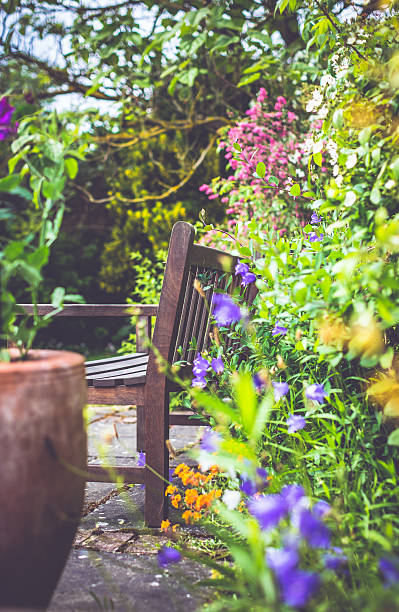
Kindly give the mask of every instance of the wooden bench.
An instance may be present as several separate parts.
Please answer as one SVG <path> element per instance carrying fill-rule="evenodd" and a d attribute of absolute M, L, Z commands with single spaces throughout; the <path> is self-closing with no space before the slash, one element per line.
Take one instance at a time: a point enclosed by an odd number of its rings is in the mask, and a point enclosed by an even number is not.
<path fill-rule="evenodd" d="M 88 404 L 137 405 L 137 448 L 146 452 L 146 467 L 121 466 L 109 468 L 91 465 L 86 468 L 91 476 L 87 480 L 112 482 L 111 474 L 122 475 L 126 483 L 145 483 L 145 520 L 148 526 L 158 527 L 167 514 L 167 502 L 164 494 L 166 483 L 169 479 L 169 455 L 166 443 L 170 425 L 198 425 L 198 420 L 189 418 L 190 413 L 169 413 L 169 394 L 179 389 L 159 368 L 157 358 L 153 350 L 148 351 L 143 341 L 143 336 L 151 337 L 151 317 L 156 316 L 152 344 L 162 360 L 171 364 L 180 360 L 191 365 L 197 353 L 207 348 L 210 342 L 209 333 L 213 322 L 204 299 L 194 287 L 194 280 L 198 278 L 205 291 L 206 301 L 211 304 L 214 291 L 227 293 L 238 292 L 247 303 L 251 302 L 256 294 L 254 284 L 247 287 L 240 287 L 241 277 L 234 275 L 234 267 L 238 260 L 233 255 L 194 243 L 194 227 L 184 221 L 173 225 L 159 305 L 98 305 L 86 304 L 68 305 L 56 316 L 132 316 L 133 308 L 137 316 L 137 353 L 87 362 Z M 51 305 L 39 305 L 39 314 L 45 314 L 53 309 Z M 32 313 L 32 305 L 25 305 L 27 312 Z"/>

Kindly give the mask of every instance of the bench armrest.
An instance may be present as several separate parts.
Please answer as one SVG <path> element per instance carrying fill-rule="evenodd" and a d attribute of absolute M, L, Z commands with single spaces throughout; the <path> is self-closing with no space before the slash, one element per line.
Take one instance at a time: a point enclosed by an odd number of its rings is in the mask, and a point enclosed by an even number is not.
<path fill-rule="evenodd" d="M 149 317 L 157 315 L 158 305 L 152 304 L 65 304 L 62 311 L 53 316 L 70 316 L 75 317 L 79 316 L 88 317 L 108 317 L 139 316 L 144 316 Z M 37 304 L 37 310 L 39 315 L 46 315 L 56 309 L 50 304 Z M 33 304 L 19 304 L 19 306 L 25 309 L 28 314 L 33 314 Z"/>
<path fill-rule="evenodd" d="M 65 316 L 72 317 L 127 317 L 136 316 L 136 348 L 137 352 L 141 352 L 148 353 L 147 340 L 151 338 L 152 332 L 151 317 L 156 316 L 158 311 L 158 305 L 152 304 L 65 304 L 62 311 L 53 315 L 59 317 Z M 56 309 L 50 304 L 37 304 L 37 313 L 42 316 L 50 313 Z M 19 304 L 20 307 L 24 308 L 27 314 L 33 315 L 33 304 Z"/>

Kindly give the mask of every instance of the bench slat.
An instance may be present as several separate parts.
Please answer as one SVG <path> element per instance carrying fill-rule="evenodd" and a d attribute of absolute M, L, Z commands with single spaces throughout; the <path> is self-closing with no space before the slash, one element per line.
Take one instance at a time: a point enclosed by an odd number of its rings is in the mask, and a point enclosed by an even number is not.
<path fill-rule="evenodd" d="M 122 360 L 118 359 L 114 360 L 110 359 L 105 361 L 101 364 L 97 366 L 93 365 L 88 367 L 86 362 L 86 374 L 91 375 L 96 373 L 111 372 L 117 370 L 129 368 L 134 369 L 141 367 L 146 367 L 148 363 L 149 355 L 145 355 L 140 357 L 134 358 L 126 358 Z"/>

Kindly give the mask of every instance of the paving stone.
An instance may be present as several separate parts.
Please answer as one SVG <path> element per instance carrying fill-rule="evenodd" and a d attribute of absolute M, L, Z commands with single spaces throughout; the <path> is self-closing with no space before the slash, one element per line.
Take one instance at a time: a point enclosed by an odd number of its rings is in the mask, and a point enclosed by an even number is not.
<path fill-rule="evenodd" d="M 196 586 L 198 581 L 209 577 L 209 570 L 200 564 L 186 560 L 171 566 L 166 570 L 160 570 L 154 554 L 136 555 L 121 553 L 116 554 L 83 550 L 73 550 L 47 612 L 96 612 L 100 609 L 124 612 L 193 612 L 212 598 L 209 588 Z"/>
<path fill-rule="evenodd" d="M 174 612 L 190 612 L 195 610 L 211 597 L 209 590 L 203 587 L 196 589 L 195 584 L 198 580 L 208 577 L 209 571 L 201 565 L 185 559 L 167 570 L 160 570 L 155 556 L 159 546 L 169 541 L 167 536 L 156 531 L 149 533 L 144 524 L 143 518 L 145 489 L 143 485 L 133 485 L 120 492 L 113 483 L 86 483 L 84 512 L 70 556 L 49 608 L 49 612 L 72 612 L 108 609 L 124 612 L 165 612 L 165 608 Z M 89 449 L 89 463 L 98 463 L 106 448 L 110 463 L 118 465 L 136 465 L 136 426 L 135 411 L 116 407 L 103 407 L 94 409 L 90 418 L 92 422 L 88 429 Z M 203 427 L 172 426 L 170 432 L 170 440 L 178 455 L 171 463 L 171 470 L 182 461 L 195 466 L 195 461 L 179 450 L 195 444 Z M 199 527 L 186 525 L 185 530 L 199 537 L 204 534 Z M 172 523 L 180 522 L 180 511 L 170 508 L 170 519 Z"/>

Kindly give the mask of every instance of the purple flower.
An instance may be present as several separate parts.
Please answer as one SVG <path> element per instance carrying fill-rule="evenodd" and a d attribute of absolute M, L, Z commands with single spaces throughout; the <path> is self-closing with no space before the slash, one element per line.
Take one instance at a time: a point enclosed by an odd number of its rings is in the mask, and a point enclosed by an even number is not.
<path fill-rule="evenodd" d="M 251 479 L 245 475 L 241 475 L 240 479 L 241 481 L 239 487 L 242 492 L 249 497 L 255 494 L 258 490 L 257 486 L 254 480 Z"/>
<path fill-rule="evenodd" d="M 181 555 L 179 551 L 171 547 L 167 546 L 163 546 L 158 552 L 158 563 L 161 568 L 166 568 L 168 565 L 179 562 L 181 559 Z"/>
<path fill-rule="evenodd" d="M 327 395 L 323 385 L 321 384 L 313 384 L 308 387 L 307 388 L 305 392 L 305 396 L 310 400 L 320 403 L 323 403 L 324 399 Z"/>
<path fill-rule="evenodd" d="M 210 364 L 209 363 L 207 359 L 202 356 L 198 353 L 196 358 L 193 363 L 193 374 L 200 377 L 204 376 L 208 369 Z"/>
<path fill-rule="evenodd" d="M 302 429 L 306 426 L 306 421 L 304 417 L 300 415 L 293 415 L 291 414 L 287 420 L 286 422 L 287 428 L 287 432 L 291 434 L 296 432 Z"/>
<path fill-rule="evenodd" d="M 205 388 L 207 384 L 207 383 L 204 377 L 198 376 L 192 379 L 192 381 L 191 386 L 194 387 Z"/>
<path fill-rule="evenodd" d="M 379 562 L 379 569 L 383 575 L 385 580 L 385 586 L 391 586 L 399 581 L 399 564 L 397 559 L 381 558 Z"/>
<path fill-rule="evenodd" d="M 253 282 L 256 280 L 256 276 L 252 272 L 248 272 L 242 275 L 242 277 L 241 286 L 246 286 L 252 282 Z"/>
<path fill-rule="evenodd" d="M 207 428 L 204 432 L 200 445 L 200 448 L 205 451 L 212 453 L 216 451 L 219 445 L 220 441 L 220 435 L 218 434 L 210 428 Z"/>
<path fill-rule="evenodd" d="M 10 105 L 6 97 L 3 97 L 0 101 L 0 140 L 5 140 L 10 134 L 15 133 L 18 123 L 13 126 L 11 125 L 12 117 L 15 108 Z"/>
<path fill-rule="evenodd" d="M 314 514 L 317 518 L 321 518 L 325 515 L 331 511 L 331 506 L 326 502 L 322 500 L 321 500 L 314 505 L 312 509 Z"/>
<path fill-rule="evenodd" d="M 249 266 L 246 264 L 242 262 L 239 262 L 235 267 L 235 274 L 238 275 L 238 274 L 243 275 L 247 274 L 249 271 Z"/>
<path fill-rule="evenodd" d="M 324 236 L 324 234 L 320 234 L 320 236 L 318 236 L 316 232 L 310 232 L 307 237 L 309 241 L 310 242 L 312 243 L 318 241 L 322 241 Z"/>
<path fill-rule="evenodd" d="M 320 579 L 317 574 L 304 571 L 303 570 L 294 568 L 284 573 L 284 575 L 279 578 L 279 582 L 283 602 L 288 605 L 294 607 L 302 607 L 306 605 L 308 601 L 313 595 L 319 587 L 320 583 Z"/>
<path fill-rule="evenodd" d="M 224 370 L 224 365 L 221 357 L 220 356 L 216 358 L 214 358 L 212 359 L 211 366 L 213 370 L 214 370 L 216 374 L 221 374 Z"/>
<path fill-rule="evenodd" d="M 253 376 L 253 383 L 257 391 L 262 391 L 265 387 L 265 382 L 259 374 L 260 373 L 255 373 Z"/>
<path fill-rule="evenodd" d="M 286 335 L 287 333 L 287 328 L 283 326 L 280 322 L 276 322 L 275 326 L 272 331 L 272 335 L 277 335 L 281 334 L 282 335 Z"/>
<path fill-rule="evenodd" d="M 140 467 L 144 467 L 146 464 L 146 457 L 145 453 L 140 451 L 137 456 L 137 465 Z"/>
<path fill-rule="evenodd" d="M 289 385 L 285 382 L 272 382 L 272 385 L 274 389 L 274 397 L 276 401 L 278 401 L 286 395 L 289 391 Z"/>
<path fill-rule="evenodd" d="M 239 321 L 242 317 L 241 311 L 238 305 L 235 304 L 231 297 L 226 294 L 213 294 L 213 315 L 216 321 L 219 326 L 228 326 L 235 322 Z"/>
<path fill-rule="evenodd" d="M 312 225 L 316 225 L 320 223 L 321 221 L 321 216 L 320 218 L 316 212 L 313 212 L 311 218 L 311 223 Z"/>
<path fill-rule="evenodd" d="M 261 495 L 248 501 L 248 510 L 259 522 L 261 529 L 267 530 L 276 526 L 285 515 L 287 511 L 284 501 L 281 495 L 275 494 L 269 495 Z"/>
<path fill-rule="evenodd" d="M 268 475 L 267 471 L 263 468 L 256 468 L 256 474 L 255 479 L 251 479 L 247 474 L 242 474 L 240 477 L 241 482 L 240 485 L 240 489 L 243 493 L 249 497 L 260 491 L 264 490 L 268 484 Z"/>
<path fill-rule="evenodd" d="M 311 511 L 305 509 L 301 511 L 299 518 L 299 530 L 302 536 L 308 541 L 309 545 L 315 548 L 329 548 L 330 544 L 330 534 L 328 528 L 317 518 L 313 515 Z"/>
<path fill-rule="evenodd" d="M 295 484 L 287 485 L 283 487 L 281 491 L 281 495 L 289 511 L 293 510 L 299 501 L 305 498 L 305 492 L 302 486 Z"/>
<path fill-rule="evenodd" d="M 266 559 L 269 566 L 274 572 L 278 578 L 283 577 L 285 573 L 295 568 L 299 562 L 299 558 L 297 550 L 293 548 L 286 548 L 280 549 L 269 547 L 266 551 Z"/>
<path fill-rule="evenodd" d="M 341 566 L 347 562 L 347 556 L 342 553 L 342 548 L 336 547 L 332 547 L 333 553 L 327 553 L 323 555 L 323 561 L 326 568 L 334 571 L 338 570 Z"/>

